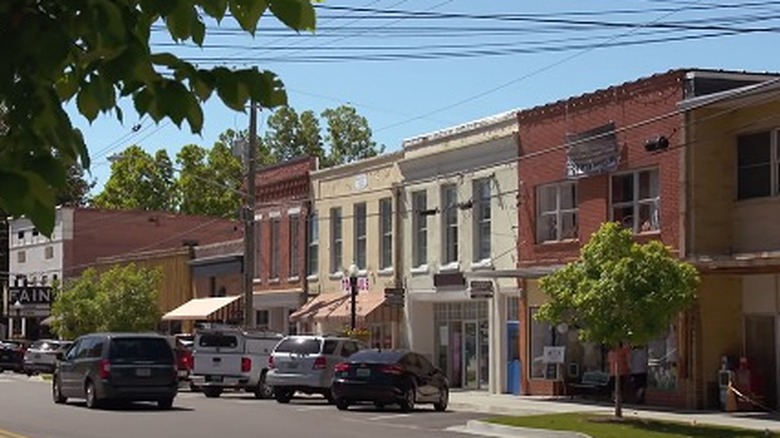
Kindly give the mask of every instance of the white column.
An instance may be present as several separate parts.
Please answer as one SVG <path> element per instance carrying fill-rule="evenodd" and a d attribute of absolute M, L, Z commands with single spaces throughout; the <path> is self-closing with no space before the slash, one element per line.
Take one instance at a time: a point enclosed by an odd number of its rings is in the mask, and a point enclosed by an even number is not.
<path fill-rule="evenodd" d="M 27 323 L 27 319 L 25 316 L 21 321 L 21 337 L 22 339 L 26 339 L 27 335 L 26 330 Z"/>
<path fill-rule="evenodd" d="M 506 336 L 505 331 L 505 298 L 498 286 L 496 281 L 496 289 L 493 296 L 490 300 L 489 325 L 490 329 L 490 367 L 489 390 L 491 393 L 498 394 L 502 393 L 505 386 L 506 377 L 505 373 L 506 363 L 505 340 Z"/>

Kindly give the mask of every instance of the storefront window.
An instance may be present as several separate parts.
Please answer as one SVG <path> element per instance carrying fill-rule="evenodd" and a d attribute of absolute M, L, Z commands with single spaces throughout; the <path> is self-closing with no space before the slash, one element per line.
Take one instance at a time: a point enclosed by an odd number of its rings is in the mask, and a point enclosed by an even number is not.
<path fill-rule="evenodd" d="M 676 324 L 672 324 L 664 335 L 658 339 L 648 344 L 648 387 L 664 390 L 675 390 L 677 381 L 677 329 Z"/>
<path fill-rule="evenodd" d="M 538 308 L 530 308 L 531 339 L 530 348 L 530 357 L 531 361 L 530 368 L 530 378 L 541 379 L 545 377 L 546 364 L 543 362 L 545 346 L 556 346 L 553 328 L 549 323 L 543 321 L 539 321 L 535 318 Z"/>
<path fill-rule="evenodd" d="M 536 320 L 535 318 L 538 308 L 530 308 L 531 334 L 531 354 L 530 377 L 536 379 L 546 378 L 547 364 L 543 362 L 545 346 L 565 347 L 564 357 L 565 365 L 562 371 L 564 379 L 578 379 L 586 371 L 598 371 L 603 370 L 604 354 L 600 344 L 591 342 L 584 342 L 579 340 L 579 332 L 564 325 L 555 327 L 546 322 Z"/>

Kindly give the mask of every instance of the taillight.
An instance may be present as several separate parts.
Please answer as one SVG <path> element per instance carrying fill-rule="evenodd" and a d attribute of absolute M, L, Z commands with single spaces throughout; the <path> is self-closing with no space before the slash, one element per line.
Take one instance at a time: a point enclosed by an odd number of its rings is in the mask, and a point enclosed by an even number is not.
<path fill-rule="evenodd" d="M 338 372 L 348 372 L 351 367 L 350 364 L 346 363 L 340 363 L 335 366 L 335 371 Z"/>
<path fill-rule="evenodd" d="M 273 356 L 269 356 L 268 363 L 268 368 L 271 369 L 275 368 L 275 364 Z"/>
<path fill-rule="evenodd" d="M 98 372 L 100 379 L 108 379 L 110 376 L 110 363 L 107 359 L 104 359 L 100 360 L 99 365 Z"/>
<path fill-rule="evenodd" d="M 242 357 L 241 362 L 241 372 L 244 373 L 250 372 L 252 363 L 251 358 L 246 357 Z"/>
<path fill-rule="evenodd" d="M 326 367 L 326 358 L 323 356 L 318 356 L 315 360 L 313 365 L 313 369 L 325 369 Z"/>
<path fill-rule="evenodd" d="M 385 365 L 380 368 L 379 371 L 386 374 L 400 375 L 403 371 L 401 367 L 397 365 Z"/>

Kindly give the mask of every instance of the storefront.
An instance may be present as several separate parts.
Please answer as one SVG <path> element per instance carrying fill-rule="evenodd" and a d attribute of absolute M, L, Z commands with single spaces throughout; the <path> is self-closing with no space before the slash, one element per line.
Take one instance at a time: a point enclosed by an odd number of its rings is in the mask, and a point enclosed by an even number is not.
<path fill-rule="evenodd" d="M 487 300 L 476 301 L 445 303 L 434 303 L 433 310 L 435 315 L 433 319 L 435 340 L 435 364 L 446 373 L 452 387 L 475 389 L 486 389 L 489 383 L 490 363 L 488 304 Z"/>

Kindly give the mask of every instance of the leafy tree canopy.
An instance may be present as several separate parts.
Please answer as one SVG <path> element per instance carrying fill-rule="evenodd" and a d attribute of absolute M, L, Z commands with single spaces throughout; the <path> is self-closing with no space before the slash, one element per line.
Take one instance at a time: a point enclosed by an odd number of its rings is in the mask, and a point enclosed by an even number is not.
<path fill-rule="evenodd" d="M 215 93 L 230 108 L 243 111 L 250 99 L 267 108 L 286 104 L 284 86 L 274 73 L 255 69 L 230 70 L 224 67 L 200 68 L 170 53 L 153 51 L 150 44 L 152 25 L 163 25 L 174 42 L 204 45 L 208 21 L 220 22 L 228 15 L 245 31 L 254 35 L 260 16 L 268 10 L 291 29 L 314 30 L 315 14 L 309 0 L 128 0 L 118 1 L 96 0 L 65 1 L 57 0 L 5 0 L 0 3 L 0 60 L 0 101 L 7 110 L 0 138 L 0 208 L 15 216 L 27 215 L 41 232 L 49 236 L 53 228 L 56 191 L 66 186 L 68 165 L 78 160 L 86 170 L 90 164 L 88 151 L 81 133 L 74 128 L 62 104 L 74 99 L 79 112 L 91 122 L 101 113 L 113 112 L 120 121 L 124 117 L 117 104 L 118 99 L 130 97 L 139 115 L 149 114 L 157 123 L 167 117 L 179 126 L 186 121 L 193 133 L 201 132 L 203 121 L 201 104 Z"/>
<path fill-rule="evenodd" d="M 93 204 L 100 208 L 129 209 L 136 209 L 158 211 L 172 211 L 177 204 L 176 197 L 173 165 L 165 150 L 158 150 L 153 157 L 139 146 L 135 145 L 126 149 L 111 163 L 111 175 L 102 192 L 93 198 Z"/>
<path fill-rule="evenodd" d="M 136 332 L 153 330 L 159 321 L 160 315 L 158 304 L 158 287 L 162 273 L 157 269 L 149 269 L 129 264 L 124 266 L 117 265 L 102 273 L 94 268 L 86 269 L 79 278 L 66 283 L 64 287 L 56 293 L 56 298 L 52 306 L 52 315 L 54 316 L 53 329 L 58 335 L 66 339 L 73 339 L 84 334 L 100 331 L 117 331 Z"/>
<path fill-rule="evenodd" d="M 615 223 L 605 223 L 582 249 L 580 259 L 541 279 L 541 290 L 549 296 L 549 301 L 541 306 L 536 318 L 557 324 L 563 322 L 578 329 L 580 339 L 615 347 L 622 341 L 635 345 L 645 345 L 665 331 L 674 317 L 689 306 L 694 300 L 699 281 L 698 273 L 694 267 L 677 259 L 668 248 L 658 241 L 641 244 L 634 242 L 632 232 Z"/>

